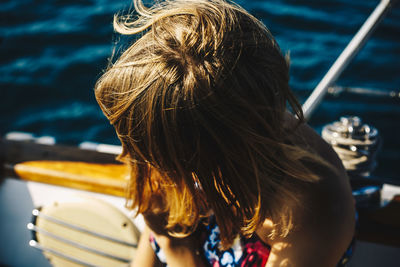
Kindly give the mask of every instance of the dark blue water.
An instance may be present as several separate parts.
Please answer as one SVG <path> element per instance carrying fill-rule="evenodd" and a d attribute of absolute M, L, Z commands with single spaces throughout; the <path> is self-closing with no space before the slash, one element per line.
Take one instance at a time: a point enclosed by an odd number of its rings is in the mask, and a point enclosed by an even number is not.
<path fill-rule="evenodd" d="M 25 131 L 40 135 L 50 135 L 55 137 L 59 143 L 77 144 L 83 141 L 95 141 L 105 143 L 118 143 L 112 128 L 108 124 L 94 100 L 93 87 L 112 51 L 113 41 L 117 38 L 113 33 L 111 22 L 113 14 L 123 8 L 129 8 L 129 0 L 17 0 L 1 0 L 0 8 L 0 135 L 12 131 Z M 276 37 L 284 51 L 291 52 L 291 86 L 302 101 L 308 96 L 377 4 L 376 0 L 320 0 L 254 1 L 249 0 L 238 2 L 264 22 Z M 375 174 L 393 178 L 399 178 L 400 142 L 400 101 L 395 99 L 345 94 L 338 97 L 327 96 L 309 123 L 317 129 L 343 115 L 354 114 L 362 117 L 364 121 L 377 127 L 384 138 L 384 145 L 379 158 L 379 166 Z M 364 87 L 377 89 L 399 90 L 400 80 L 400 7 L 396 6 L 387 16 L 364 48 L 338 80 L 338 85 Z"/>

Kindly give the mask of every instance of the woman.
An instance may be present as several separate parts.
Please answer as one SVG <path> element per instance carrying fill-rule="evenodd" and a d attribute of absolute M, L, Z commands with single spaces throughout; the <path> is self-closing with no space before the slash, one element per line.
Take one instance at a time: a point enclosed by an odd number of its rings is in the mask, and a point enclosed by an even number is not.
<path fill-rule="evenodd" d="M 175 266 L 336 266 L 352 240 L 354 229 L 354 209 L 350 186 L 342 164 L 330 147 L 304 123 L 301 108 L 289 87 L 289 64 L 273 37 L 263 24 L 236 4 L 220 0 L 177 1 L 164 1 L 147 10 L 140 1 L 134 1 L 139 17 L 131 15 L 116 17 L 114 23 L 115 30 L 124 35 L 141 34 L 139 38 L 123 52 L 116 62 L 112 63 L 96 84 L 95 94 L 101 108 L 116 130 L 124 150 L 118 158 L 132 168 L 128 193 L 128 206 L 143 214 L 147 224 L 133 262 L 133 266 L 153 266 L 165 264 Z M 295 115 L 287 111 L 287 103 Z"/>

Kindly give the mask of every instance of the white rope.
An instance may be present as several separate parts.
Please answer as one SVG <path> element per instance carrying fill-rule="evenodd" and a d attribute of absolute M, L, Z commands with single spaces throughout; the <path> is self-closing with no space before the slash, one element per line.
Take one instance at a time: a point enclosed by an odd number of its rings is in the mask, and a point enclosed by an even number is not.
<path fill-rule="evenodd" d="M 338 155 L 347 171 L 351 174 L 362 175 L 367 175 L 375 169 L 376 165 L 376 154 L 380 146 L 380 139 L 376 128 L 366 125 L 361 125 L 361 120 L 357 117 L 344 117 L 339 121 L 325 126 L 322 131 L 322 136 L 325 141 L 332 145 L 333 148 Z"/>

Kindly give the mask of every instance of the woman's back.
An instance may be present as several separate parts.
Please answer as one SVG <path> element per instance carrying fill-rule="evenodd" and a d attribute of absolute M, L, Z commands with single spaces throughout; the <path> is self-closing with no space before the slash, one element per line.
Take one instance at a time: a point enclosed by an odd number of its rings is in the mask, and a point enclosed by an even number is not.
<path fill-rule="evenodd" d="M 95 93 L 100 106 L 115 128 L 123 148 L 120 160 L 131 166 L 130 184 L 128 188 L 128 205 L 144 215 L 150 228 L 144 236 L 144 241 L 151 232 L 166 254 L 168 264 L 198 265 L 202 258 L 196 252 L 198 248 L 192 237 L 198 227 L 212 212 L 219 229 L 222 249 L 230 248 L 239 235 L 250 239 L 255 233 L 272 249 L 267 265 L 272 266 L 286 263 L 298 266 L 331 266 L 340 258 L 351 238 L 354 221 L 351 194 L 343 168 L 334 153 L 315 133 L 302 123 L 303 117 L 300 105 L 289 88 L 289 63 L 270 32 L 261 22 L 237 5 L 220 0 L 164 1 L 149 9 L 145 8 L 140 0 L 134 2 L 140 16 L 117 16 L 114 25 L 120 33 L 130 35 L 141 33 L 140 38 L 126 49 L 116 61 L 112 63 L 96 84 Z M 299 118 L 298 122 L 286 112 L 288 105 Z M 148 243 L 143 251 L 150 249 Z"/>
<path fill-rule="evenodd" d="M 195 234 L 199 241 L 198 247 L 211 266 L 320 266 L 318 262 L 328 262 L 329 257 L 336 266 L 344 266 L 351 256 L 352 252 L 352 241 L 354 234 L 354 204 L 346 174 L 340 160 L 330 146 L 326 143 L 307 125 L 303 124 L 297 128 L 295 136 L 299 146 L 307 147 L 318 154 L 337 168 L 338 172 L 333 174 L 331 169 L 320 169 L 319 174 L 322 178 L 318 184 L 305 184 L 300 183 L 297 185 L 300 202 L 294 201 L 290 207 L 294 212 L 293 224 L 296 225 L 289 235 L 282 238 L 270 238 L 275 230 L 273 221 L 267 218 L 263 225 L 249 238 L 238 236 L 230 248 L 221 249 L 220 231 L 214 216 L 207 219 L 205 225 L 200 225 Z M 286 121 L 288 128 L 296 127 L 297 119 L 287 112 Z M 163 255 L 155 240 L 151 239 L 153 248 L 160 259 L 165 260 Z M 308 256 L 301 256 L 302 253 L 312 255 L 310 260 Z M 306 262 L 301 262 L 302 257 Z M 336 261 L 340 255 L 340 261 Z M 310 244 L 306 247 L 304 243 Z"/>

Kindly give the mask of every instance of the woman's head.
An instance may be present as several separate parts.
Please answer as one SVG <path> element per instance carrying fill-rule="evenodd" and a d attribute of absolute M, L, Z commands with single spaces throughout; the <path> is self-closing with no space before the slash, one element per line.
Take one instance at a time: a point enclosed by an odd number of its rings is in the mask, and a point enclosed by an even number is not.
<path fill-rule="evenodd" d="M 120 158 L 132 166 L 131 183 L 129 189 L 129 204 L 143 213 L 157 212 L 167 214 L 167 230 L 177 233 L 190 233 L 208 209 L 212 209 L 220 226 L 223 244 L 230 244 L 238 233 L 249 234 L 268 217 L 273 217 L 275 213 L 273 205 L 291 193 L 282 185 L 288 177 L 305 180 L 314 179 L 298 159 L 303 155 L 286 143 L 283 118 L 287 102 L 298 116 L 302 118 L 301 108 L 289 89 L 289 66 L 272 35 L 263 24 L 240 7 L 232 3 L 219 0 L 165 1 L 147 10 L 138 0 L 134 4 L 140 16 L 116 16 L 114 23 L 115 29 L 120 33 L 128 35 L 141 34 L 140 38 L 127 49 L 106 71 L 96 84 L 95 93 L 102 110 L 115 128 L 123 147 Z M 158 206 L 151 198 L 158 195 L 164 204 Z"/>

